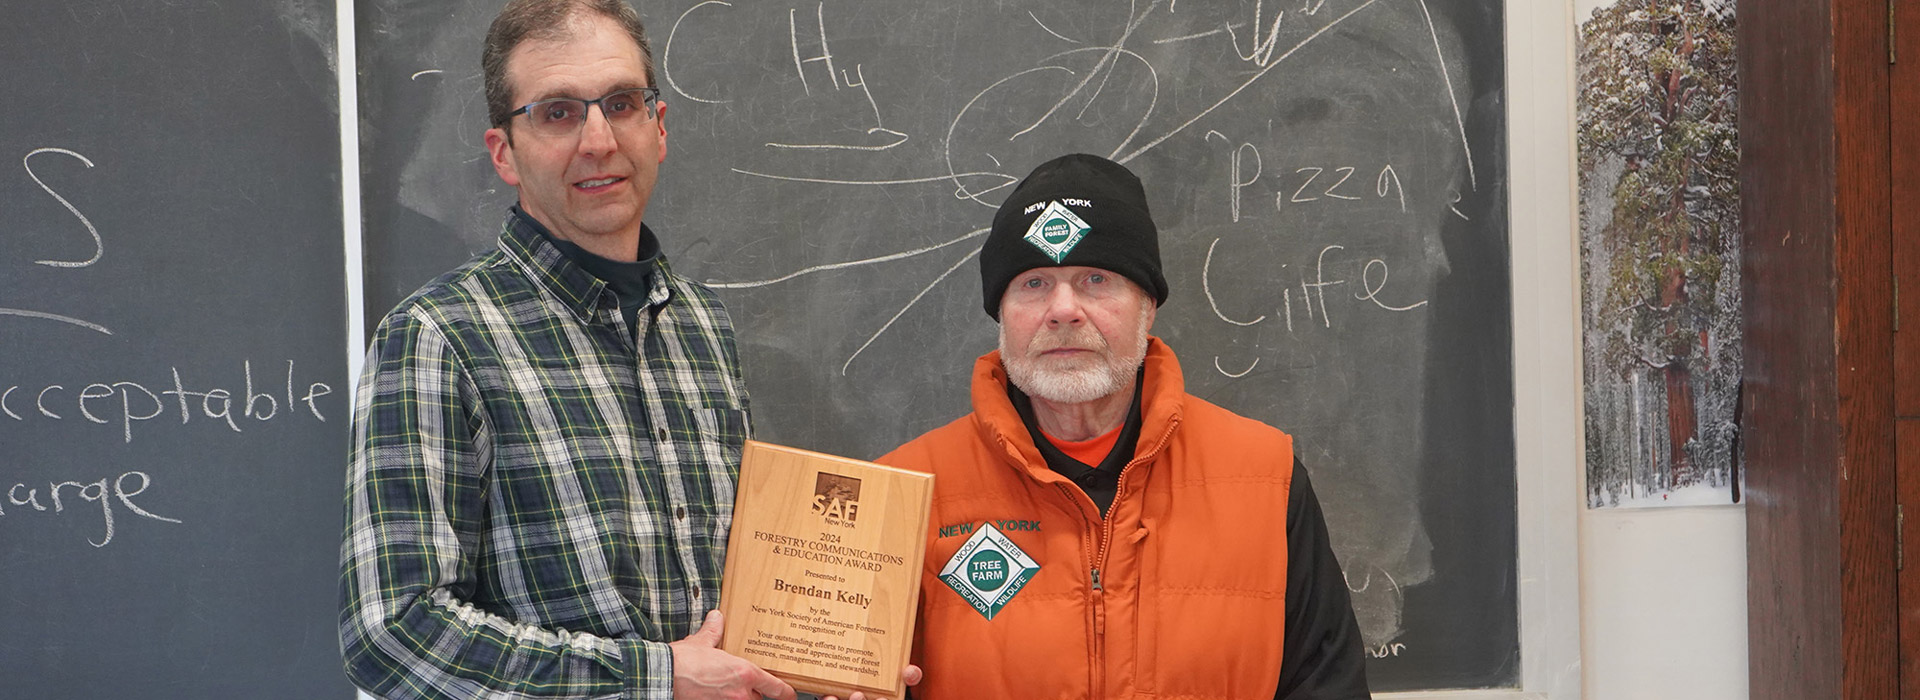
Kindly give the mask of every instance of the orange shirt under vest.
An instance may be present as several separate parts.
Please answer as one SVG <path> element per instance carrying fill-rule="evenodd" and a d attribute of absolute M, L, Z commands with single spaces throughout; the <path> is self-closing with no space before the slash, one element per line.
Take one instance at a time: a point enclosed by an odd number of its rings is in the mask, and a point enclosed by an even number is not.
<path fill-rule="evenodd" d="M 1123 470 L 1107 519 L 1079 487 L 1047 466 L 1006 393 L 1007 378 L 996 351 L 977 360 L 972 383 L 973 413 L 922 436 L 879 459 L 882 463 L 936 474 L 915 656 L 926 676 L 912 694 L 921 700 L 1141 698 L 1273 698 L 1281 673 L 1288 564 L 1286 518 L 1293 457 L 1289 435 L 1186 394 L 1176 356 L 1156 337 L 1145 361 L 1142 426 L 1135 456 Z"/>

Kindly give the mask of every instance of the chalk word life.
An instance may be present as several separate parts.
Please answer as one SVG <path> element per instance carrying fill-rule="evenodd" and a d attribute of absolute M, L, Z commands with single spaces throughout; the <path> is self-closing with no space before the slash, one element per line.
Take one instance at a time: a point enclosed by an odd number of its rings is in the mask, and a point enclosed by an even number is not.
<path fill-rule="evenodd" d="M 1403 305 L 1390 304 L 1381 297 L 1387 290 L 1390 271 L 1387 261 L 1374 257 L 1358 265 L 1359 280 L 1351 280 L 1335 275 L 1329 278 L 1329 253 L 1345 250 L 1345 246 L 1331 245 L 1323 247 L 1315 257 L 1310 273 L 1300 274 L 1298 289 L 1289 286 L 1282 289 L 1279 307 L 1270 315 L 1264 314 L 1250 320 L 1240 320 L 1230 317 L 1223 311 L 1212 289 L 1211 264 L 1220 240 L 1216 238 L 1209 246 L 1201 274 L 1203 293 L 1216 316 L 1227 323 L 1239 326 L 1250 326 L 1274 318 L 1282 319 L 1289 333 L 1296 331 L 1296 318 L 1305 328 L 1316 324 L 1328 330 L 1334 327 L 1333 315 L 1327 305 L 1327 289 L 1357 281 L 1359 290 L 1352 295 L 1354 300 L 1370 302 L 1382 310 L 1393 312 L 1408 312 L 1428 305 L 1427 299 Z M 1282 271 L 1290 266 L 1282 265 Z"/>
<path fill-rule="evenodd" d="M 0 522 L 10 515 L 17 517 L 23 514 L 35 512 L 63 514 L 68 504 L 67 497 L 78 496 L 81 500 L 98 504 L 101 510 L 104 532 L 99 540 L 88 539 L 89 544 L 97 548 L 104 547 L 112 541 L 115 533 L 114 502 L 138 516 L 159 521 L 178 524 L 183 521 L 147 511 L 133 501 L 133 497 L 145 492 L 152 483 L 149 475 L 139 471 L 128 471 L 111 480 L 104 478 L 86 483 L 70 481 L 48 482 L 44 493 L 36 484 L 14 483 L 7 489 L 5 502 L 0 504 Z M 128 477 L 138 477 L 138 487 L 129 488 Z"/>
<path fill-rule="evenodd" d="M 171 386 L 157 392 L 143 384 L 130 381 L 96 382 L 84 385 L 51 384 L 31 386 L 0 383 L 0 426 L 8 419 L 21 423 L 79 418 L 95 424 L 118 426 L 124 442 L 132 443 L 134 423 L 154 420 L 176 408 L 182 425 L 189 424 L 196 415 L 224 422 L 232 432 L 243 432 L 234 404 L 239 400 L 238 415 L 256 422 L 305 413 L 322 422 L 327 421 L 316 400 L 334 393 L 332 387 L 322 382 L 301 382 L 302 390 L 297 391 L 295 361 L 287 360 L 283 388 L 262 384 L 257 392 L 250 360 L 243 362 L 239 394 L 224 388 L 190 389 L 177 367 L 171 368 Z"/>

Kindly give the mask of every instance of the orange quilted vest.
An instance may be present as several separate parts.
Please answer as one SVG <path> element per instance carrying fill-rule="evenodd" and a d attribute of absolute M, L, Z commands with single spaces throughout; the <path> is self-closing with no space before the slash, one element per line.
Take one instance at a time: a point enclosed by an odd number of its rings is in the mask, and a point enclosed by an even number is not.
<path fill-rule="evenodd" d="M 972 698 L 1272 698 L 1280 674 L 1288 560 L 1285 521 L 1293 459 L 1290 436 L 1186 394 L 1177 359 L 1165 344 L 1153 338 L 1145 361 L 1141 436 L 1106 519 L 1075 484 L 1048 468 L 1007 396 L 1005 374 L 996 351 L 977 360 L 972 391 L 974 413 L 928 433 L 879 459 L 882 463 L 937 474 L 914 657 L 926 673 L 913 695 L 924 700 Z"/>

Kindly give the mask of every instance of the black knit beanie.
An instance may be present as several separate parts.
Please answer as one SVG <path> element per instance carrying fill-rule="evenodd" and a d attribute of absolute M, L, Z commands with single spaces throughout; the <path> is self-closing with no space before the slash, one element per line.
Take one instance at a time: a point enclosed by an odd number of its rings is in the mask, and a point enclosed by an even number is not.
<path fill-rule="evenodd" d="M 1156 231 L 1140 180 L 1122 165 L 1098 156 L 1074 153 L 1043 163 L 1022 180 L 999 208 L 980 254 L 984 309 L 998 322 L 1000 303 L 1007 287 L 1018 274 L 1037 267 L 1082 266 L 1104 269 L 1127 277 L 1162 304 L 1169 294 L 1162 270 Z"/>

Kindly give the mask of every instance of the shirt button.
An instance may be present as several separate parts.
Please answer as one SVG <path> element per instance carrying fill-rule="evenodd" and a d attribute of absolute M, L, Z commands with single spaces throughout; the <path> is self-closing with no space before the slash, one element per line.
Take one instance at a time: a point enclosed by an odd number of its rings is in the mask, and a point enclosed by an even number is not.
<path fill-rule="evenodd" d="M 694 584 L 691 589 L 691 593 L 694 598 L 699 598 L 701 594 L 701 589 L 698 584 Z"/>
<path fill-rule="evenodd" d="M 663 427 L 658 429 L 657 434 L 659 441 L 664 442 L 668 440 L 668 431 Z"/>
<path fill-rule="evenodd" d="M 686 510 L 684 506 L 679 506 L 675 508 L 674 517 L 678 520 L 684 521 L 687 516 Z"/>

